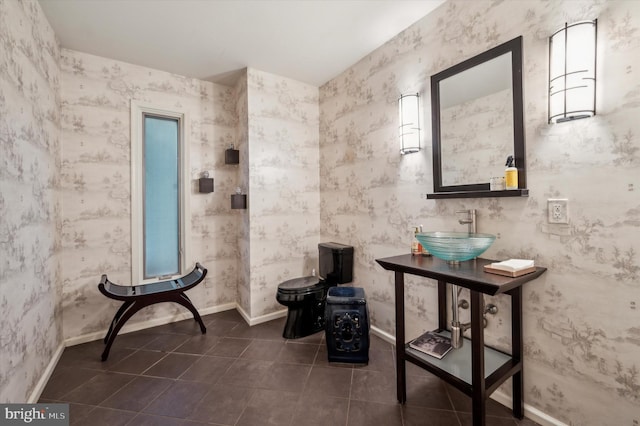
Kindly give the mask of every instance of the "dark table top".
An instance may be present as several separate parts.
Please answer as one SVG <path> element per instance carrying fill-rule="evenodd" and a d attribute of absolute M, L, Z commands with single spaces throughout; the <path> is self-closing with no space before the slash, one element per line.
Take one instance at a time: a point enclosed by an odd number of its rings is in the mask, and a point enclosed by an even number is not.
<path fill-rule="evenodd" d="M 433 256 L 416 256 L 409 254 L 395 256 L 375 260 L 385 269 L 421 276 L 453 284 L 490 295 L 505 293 L 526 283 L 537 278 L 547 270 L 543 267 L 536 267 L 536 271 L 515 278 L 484 272 L 483 266 L 498 261 L 480 258 L 461 262 L 457 265 L 452 265 Z"/>

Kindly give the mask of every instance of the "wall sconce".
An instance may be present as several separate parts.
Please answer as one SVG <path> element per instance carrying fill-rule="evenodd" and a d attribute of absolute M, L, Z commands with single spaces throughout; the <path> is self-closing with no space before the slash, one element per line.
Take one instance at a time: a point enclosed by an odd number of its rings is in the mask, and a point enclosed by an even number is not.
<path fill-rule="evenodd" d="M 199 179 L 199 192 L 202 193 L 210 193 L 214 191 L 214 182 L 213 178 L 210 178 L 209 175 L 208 171 L 204 171 L 206 172 L 201 173 L 201 177 Z"/>
<path fill-rule="evenodd" d="M 571 24 L 566 24 L 549 38 L 549 123 L 557 123 L 595 116 L 596 60 L 597 20 L 592 21 L 582 21 Z"/>
<path fill-rule="evenodd" d="M 420 142 L 420 132 L 419 93 L 407 95 L 401 95 L 398 102 L 399 112 L 399 129 L 400 151 L 401 155 L 417 152 L 421 149 Z"/>

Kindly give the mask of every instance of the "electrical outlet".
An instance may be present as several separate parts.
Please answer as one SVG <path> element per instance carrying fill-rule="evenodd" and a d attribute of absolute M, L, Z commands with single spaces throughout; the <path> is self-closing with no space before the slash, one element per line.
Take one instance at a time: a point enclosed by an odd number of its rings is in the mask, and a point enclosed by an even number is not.
<path fill-rule="evenodd" d="M 548 199 L 548 223 L 563 224 L 569 224 L 568 199 Z"/>

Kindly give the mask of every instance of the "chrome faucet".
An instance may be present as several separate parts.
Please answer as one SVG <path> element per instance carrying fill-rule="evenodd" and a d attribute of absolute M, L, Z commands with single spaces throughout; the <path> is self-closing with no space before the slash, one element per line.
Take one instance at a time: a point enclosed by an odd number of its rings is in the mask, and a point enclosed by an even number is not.
<path fill-rule="evenodd" d="M 461 289 L 459 289 L 457 285 L 451 285 L 452 318 L 451 325 L 451 344 L 454 349 L 462 347 L 463 343 L 463 333 L 470 327 L 470 323 L 461 324 L 459 320 L 459 305 L 458 298 Z M 459 223 L 468 225 L 468 234 L 475 234 L 477 231 L 476 216 L 476 209 L 469 209 L 467 210 L 460 210 L 456 211 L 456 214 L 462 214 L 466 217 L 457 220 Z"/>
<path fill-rule="evenodd" d="M 466 217 L 458 220 L 460 224 L 467 224 L 469 233 L 477 233 L 476 216 L 476 209 L 469 209 L 467 210 L 460 210 L 456 211 L 456 214 L 462 214 L 466 215 Z"/>

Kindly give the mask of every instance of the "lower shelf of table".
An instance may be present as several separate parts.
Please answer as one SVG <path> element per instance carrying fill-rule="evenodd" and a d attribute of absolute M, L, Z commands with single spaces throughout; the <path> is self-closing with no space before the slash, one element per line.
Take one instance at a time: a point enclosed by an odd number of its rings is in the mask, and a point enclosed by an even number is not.
<path fill-rule="evenodd" d="M 414 349 L 405 344 L 405 359 L 413 362 L 418 365 L 422 364 L 426 364 L 425 368 L 442 378 L 447 378 L 446 376 L 452 376 L 469 385 L 472 385 L 472 369 L 471 340 L 465 338 L 462 348 L 453 349 L 441 359 L 436 358 Z M 509 355 L 489 347 L 485 346 L 484 352 L 485 378 L 486 379 L 503 366 L 512 364 L 512 357 Z M 442 331 L 438 333 L 446 336 L 450 336 L 449 331 Z"/>

